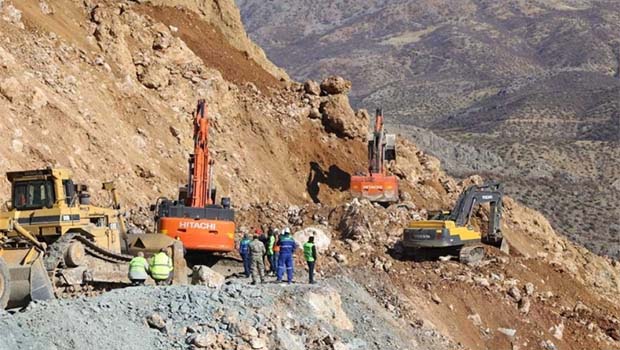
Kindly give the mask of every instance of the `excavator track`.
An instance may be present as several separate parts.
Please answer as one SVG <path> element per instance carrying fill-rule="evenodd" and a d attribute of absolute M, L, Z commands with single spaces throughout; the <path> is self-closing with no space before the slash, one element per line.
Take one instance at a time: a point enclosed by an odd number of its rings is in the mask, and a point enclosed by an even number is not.
<path fill-rule="evenodd" d="M 460 249 L 459 254 L 459 260 L 463 263 L 469 265 L 474 265 L 480 263 L 484 259 L 485 255 L 485 248 L 481 245 L 473 245 L 471 246 L 465 246 Z"/>

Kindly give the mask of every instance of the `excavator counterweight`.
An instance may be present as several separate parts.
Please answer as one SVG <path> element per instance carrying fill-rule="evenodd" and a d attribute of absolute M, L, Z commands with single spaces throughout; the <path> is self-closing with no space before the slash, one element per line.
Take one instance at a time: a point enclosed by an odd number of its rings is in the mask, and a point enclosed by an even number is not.
<path fill-rule="evenodd" d="M 394 176 L 388 176 L 385 167 L 385 161 L 396 160 L 395 138 L 395 134 L 386 134 L 384 130 L 383 119 L 383 115 L 381 109 L 377 109 L 375 121 L 375 126 L 373 132 L 368 135 L 368 160 L 369 162 L 367 175 L 357 176 L 351 176 L 350 189 L 352 197 L 369 199 L 371 202 L 388 203 L 397 202 L 399 198 L 399 192 L 398 179 Z"/>

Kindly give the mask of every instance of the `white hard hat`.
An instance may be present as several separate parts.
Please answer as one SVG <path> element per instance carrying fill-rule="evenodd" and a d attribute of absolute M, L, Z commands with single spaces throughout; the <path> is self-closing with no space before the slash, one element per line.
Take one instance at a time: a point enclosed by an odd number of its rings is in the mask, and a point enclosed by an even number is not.
<path fill-rule="evenodd" d="M 289 233 L 290 235 L 291 231 L 289 227 L 288 228 L 287 226 L 284 230 L 284 233 Z"/>

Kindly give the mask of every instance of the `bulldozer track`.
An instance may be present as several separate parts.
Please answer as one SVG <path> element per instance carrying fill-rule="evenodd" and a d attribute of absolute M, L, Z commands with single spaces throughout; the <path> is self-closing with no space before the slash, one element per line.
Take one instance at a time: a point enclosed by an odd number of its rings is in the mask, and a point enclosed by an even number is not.
<path fill-rule="evenodd" d="M 118 254 L 97 246 L 95 242 L 79 232 L 72 232 L 64 235 L 51 246 L 45 260 L 45 265 L 50 275 L 56 296 L 62 298 L 70 298 L 78 296 L 94 296 L 109 290 L 126 286 L 121 282 L 84 281 L 78 284 L 68 282 L 64 274 L 65 270 L 63 266 L 65 252 L 71 243 L 77 242 L 81 243 L 86 254 L 95 258 L 102 262 L 98 264 L 121 264 L 129 262 L 133 257 L 128 255 Z"/>
<path fill-rule="evenodd" d="M 49 246 L 45 254 L 44 263 L 45 267 L 47 271 L 52 271 L 56 269 L 60 264 L 63 260 L 65 252 L 69 245 L 73 239 L 79 233 L 67 233 L 54 242 L 53 244 Z"/>
<path fill-rule="evenodd" d="M 92 241 L 86 237 L 82 235 L 78 235 L 74 238 L 85 246 L 84 247 L 87 253 L 95 257 L 109 262 L 118 263 L 122 263 L 129 262 L 133 257 L 133 256 L 111 252 L 98 246 Z"/>
<path fill-rule="evenodd" d="M 129 255 L 114 253 L 98 246 L 91 240 L 78 232 L 77 232 L 65 234 L 49 247 L 45 259 L 45 266 L 48 271 L 53 271 L 63 262 L 65 251 L 72 242 L 77 241 L 83 244 L 86 253 L 94 257 L 108 262 L 117 263 L 122 263 L 129 262 L 133 257 Z"/>

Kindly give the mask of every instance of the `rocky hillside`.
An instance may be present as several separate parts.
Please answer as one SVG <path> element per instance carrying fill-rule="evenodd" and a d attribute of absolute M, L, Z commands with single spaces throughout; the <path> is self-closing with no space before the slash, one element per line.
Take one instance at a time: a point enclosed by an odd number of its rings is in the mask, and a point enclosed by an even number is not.
<path fill-rule="evenodd" d="M 620 194 L 617 181 L 620 134 L 620 40 L 620 7 L 617 1 L 574 1 L 550 0 L 494 2 L 481 0 L 451 1 L 366 0 L 362 1 L 274 1 L 238 0 L 243 19 L 252 37 L 266 49 L 271 59 L 288 70 L 297 79 L 317 78 L 334 73 L 343 74 L 354 82 L 352 100 L 355 106 L 362 108 L 384 107 L 388 122 L 411 137 L 424 149 L 439 157 L 454 176 L 464 176 L 482 172 L 507 183 L 508 192 L 526 204 L 544 212 L 558 231 L 600 253 L 620 257 L 618 221 Z M 429 138 L 429 133 L 418 128 L 430 129 L 437 137 Z"/>
<path fill-rule="evenodd" d="M 101 181 L 116 179 L 122 190 L 122 197 L 130 204 L 147 203 L 160 193 L 172 196 L 185 177 L 187 156 L 192 146 L 192 111 L 199 96 L 207 99 L 210 114 L 214 120 L 214 148 L 218 149 L 220 190 L 241 202 L 258 199 L 269 190 L 249 191 L 251 185 L 266 181 L 259 176 L 270 169 L 257 162 L 253 170 L 244 167 L 250 160 L 274 156 L 289 156 L 285 138 L 270 126 L 277 118 L 299 113 L 299 107 L 293 103 L 276 109 L 273 103 L 280 103 L 288 92 L 269 93 L 267 88 L 285 86 L 273 73 L 280 71 L 253 58 L 253 45 L 241 51 L 235 46 L 226 33 L 213 23 L 223 20 L 215 16 L 208 21 L 200 15 L 188 10 L 140 5 L 130 2 L 96 2 L 67 1 L 43 6 L 37 1 L 4 2 L 2 9 L 0 59 L 0 109 L 5 121 L 1 126 L 0 162 L 4 169 L 36 168 L 48 165 L 73 168 L 77 180 L 87 183 L 94 192 L 99 190 Z M 241 129 L 250 130 L 251 126 L 256 130 L 265 130 L 265 138 L 247 137 L 250 141 L 244 144 Z M 290 194 L 299 199 L 304 191 L 283 189 L 281 193 L 270 192 L 276 199 Z M 228 182 L 237 173 L 244 173 L 245 182 L 233 185 Z M 0 190 L 5 197 L 8 193 L 8 183 L 2 180 Z M 281 130 L 291 138 L 295 136 L 296 130 Z M 275 119 L 265 119 L 264 113 L 270 114 Z M 251 192 L 254 198 L 243 197 Z M 233 22 L 240 29 L 242 24 Z"/>
<path fill-rule="evenodd" d="M 513 249 L 509 256 L 489 247 L 489 257 L 480 266 L 467 266 L 454 261 L 412 262 L 397 242 L 405 224 L 424 217 L 429 209 L 448 209 L 465 186 L 482 180 L 475 176 L 460 182 L 443 172 L 437 159 L 400 138 L 398 163 L 389 165 L 403 187 L 402 204 L 384 208 L 348 198 L 349 175 L 365 168 L 365 137 L 369 116 L 364 110 L 354 111 L 349 102 L 350 82 L 338 77 L 302 84 L 289 81 L 253 53 L 253 45 L 241 50 L 231 28 L 242 28 L 235 18 L 232 2 L 216 1 L 215 13 L 203 1 L 177 3 L 185 6 L 169 7 L 134 1 L 3 1 L 0 22 L 0 111 L 6 120 L 0 126 L 0 158 L 3 169 L 21 169 L 55 165 L 73 168 L 77 179 L 90 185 L 100 203 L 107 197 L 98 190 L 100 181 L 115 179 L 129 208 L 136 214 L 161 195 L 172 196 L 185 178 L 187 156 L 191 149 L 191 112 L 198 98 L 206 98 L 212 123 L 212 152 L 216 159 L 218 193 L 232 195 L 241 233 L 259 225 L 291 226 L 298 235 L 312 233 L 328 242 L 320 251 L 320 286 L 249 286 L 230 275 L 228 284 L 212 290 L 200 287 L 142 288 L 115 291 L 96 298 L 35 303 L 22 312 L 0 315 L 0 346 L 31 348 L 118 347 L 118 338 L 127 339 L 126 347 L 143 341 L 155 348 L 277 348 L 282 342 L 310 349 L 476 349 L 517 348 L 574 349 L 620 349 L 620 266 L 558 236 L 542 215 L 507 198 L 502 228 Z M 487 214 L 484 209 L 477 211 L 475 225 L 480 226 Z M 134 214 L 135 224 L 147 227 L 151 221 Z M 2 198 L 8 197 L 8 184 L 2 182 Z M 315 311 L 310 318 L 297 316 L 308 309 Z M 296 280 L 306 277 L 300 267 Z"/>

